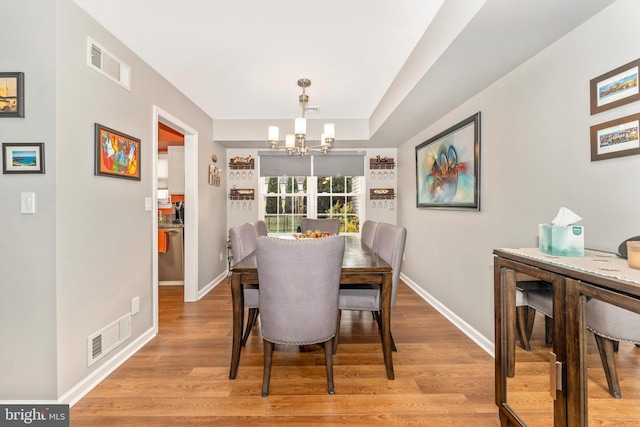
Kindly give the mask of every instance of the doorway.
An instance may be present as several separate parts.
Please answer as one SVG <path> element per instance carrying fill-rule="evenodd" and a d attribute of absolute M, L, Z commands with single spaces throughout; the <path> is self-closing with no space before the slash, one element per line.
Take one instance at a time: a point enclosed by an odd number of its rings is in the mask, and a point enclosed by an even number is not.
<path fill-rule="evenodd" d="M 196 301 L 198 294 L 198 260 L 197 256 L 198 240 L 198 209 L 197 156 L 198 132 L 174 116 L 154 105 L 153 110 L 153 132 L 152 151 L 157 158 L 158 146 L 158 129 L 160 124 L 165 125 L 184 135 L 185 186 L 184 203 L 186 207 L 184 214 L 184 302 Z M 153 246 L 152 279 L 154 287 L 153 294 L 154 304 L 154 322 L 157 329 L 158 309 L 158 241 L 157 233 L 158 225 L 158 215 L 153 215 Z M 157 209 L 158 172 L 157 161 L 153 161 L 153 196 L 154 205 Z"/>

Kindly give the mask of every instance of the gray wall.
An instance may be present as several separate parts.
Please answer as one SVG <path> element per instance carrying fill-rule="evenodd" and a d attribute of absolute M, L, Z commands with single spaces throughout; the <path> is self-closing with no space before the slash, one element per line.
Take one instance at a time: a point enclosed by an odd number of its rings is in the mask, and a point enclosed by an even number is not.
<path fill-rule="evenodd" d="M 586 247 L 616 252 L 618 244 L 626 238 L 640 234 L 640 203 L 637 196 L 637 186 L 640 181 L 640 155 L 591 163 L 589 126 L 639 112 L 639 102 L 592 116 L 589 110 L 589 80 L 638 58 L 640 2 L 618 1 L 584 24 L 399 147 L 399 205 L 398 222 L 409 229 L 403 271 L 412 281 L 487 338 L 493 342 L 493 298 L 492 249 L 502 247 L 537 247 L 537 224 L 551 221 L 563 205 L 582 216 Z M 478 111 L 482 111 L 481 182 L 481 212 L 418 210 L 415 206 L 415 169 L 406 165 L 415 165 L 415 146 Z"/>
<path fill-rule="evenodd" d="M 220 146 L 212 142 L 213 122 L 208 116 L 70 1 L 53 2 L 2 0 L 0 4 L 0 32 L 1 69 L 24 71 L 26 76 L 26 118 L 0 121 L 2 141 L 42 141 L 46 143 L 46 175 L 0 175 L 1 205 L 0 269 L 2 273 L 0 288 L 0 399 L 58 399 L 106 363 L 123 347 L 153 329 L 153 211 L 145 211 L 145 198 L 153 196 L 153 163 L 156 156 L 152 149 L 154 123 L 152 112 L 155 104 L 198 132 L 198 289 L 203 289 L 226 270 L 226 262 L 219 261 L 218 253 L 225 250 L 226 230 L 218 225 L 225 222 L 224 188 L 208 186 L 208 166 L 214 153 L 225 163 L 225 155 Z M 141 182 L 94 176 L 94 126 L 96 122 L 141 139 Z M 131 299 L 140 296 L 141 312 L 133 317 L 131 338 L 91 368 L 87 368 L 87 337 L 129 312 Z M 131 91 L 127 91 L 86 66 L 86 43 L 89 36 L 130 66 L 132 71 Z M 38 211 L 35 215 L 20 215 L 19 210 L 19 192 L 36 191 Z"/>
<path fill-rule="evenodd" d="M 55 2 L 40 2 L 36 11 L 31 11 L 28 3 L 17 0 L 1 0 L 0 5 L 0 71 L 25 72 L 25 118 L 0 118 L 0 142 L 45 142 L 45 174 L 0 174 L 0 398 L 29 399 L 43 399 L 56 397 L 56 348 L 57 334 L 56 311 L 56 201 L 55 193 L 56 179 L 56 104 L 55 91 L 56 77 L 55 62 L 56 36 L 54 19 L 56 7 Z M 37 214 L 20 214 L 20 192 L 35 192 Z M 38 30 L 27 30 L 27 26 Z"/>

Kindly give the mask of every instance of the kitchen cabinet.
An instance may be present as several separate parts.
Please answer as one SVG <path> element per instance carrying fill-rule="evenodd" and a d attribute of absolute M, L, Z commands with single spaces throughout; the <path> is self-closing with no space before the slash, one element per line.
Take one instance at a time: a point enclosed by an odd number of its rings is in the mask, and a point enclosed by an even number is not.
<path fill-rule="evenodd" d="M 621 400 L 610 397 L 604 370 L 592 334 L 587 329 L 586 315 L 593 300 L 600 300 L 635 313 L 640 313 L 640 271 L 629 268 L 626 260 L 611 253 L 587 250 L 584 257 L 563 257 L 544 254 L 536 248 L 494 250 L 495 364 L 495 398 L 502 426 L 546 426 L 637 425 L 640 415 L 638 396 L 640 392 L 640 353 L 631 343 L 621 343 L 615 357 L 622 369 L 618 368 L 622 393 Z M 544 338 L 539 338 L 537 348 L 532 344 L 528 352 L 518 346 L 516 322 L 516 289 L 525 282 L 545 282 L 552 290 L 553 316 L 551 328 L 550 347 L 545 347 Z M 623 357 L 629 357 L 630 363 L 624 361 Z"/>
<path fill-rule="evenodd" d="M 185 169 L 184 146 L 170 146 L 167 148 L 168 152 L 168 187 L 170 195 L 178 194 L 179 195 L 183 195 L 185 191 Z"/>

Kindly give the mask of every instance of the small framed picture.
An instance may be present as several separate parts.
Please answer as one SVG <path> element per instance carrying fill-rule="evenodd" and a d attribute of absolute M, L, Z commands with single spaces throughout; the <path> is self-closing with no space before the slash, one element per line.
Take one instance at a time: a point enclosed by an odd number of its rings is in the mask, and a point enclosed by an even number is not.
<path fill-rule="evenodd" d="M 626 156 L 640 154 L 640 141 L 639 136 L 640 118 L 640 114 L 635 114 L 590 127 L 591 141 L 591 161 L 595 161 Z"/>
<path fill-rule="evenodd" d="M 0 72 L 0 117 L 24 117 L 24 73 L 20 72 Z"/>
<path fill-rule="evenodd" d="M 629 103 L 640 100 L 639 79 L 640 59 L 631 62 L 595 78 L 590 81 L 590 99 L 591 115 L 598 113 Z"/>
<path fill-rule="evenodd" d="M 112 177 L 136 180 L 141 181 L 140 166 L 140 148 L 141 140 L 102 125 L 95 123 L 95 175 L 107 176 Z"/>
<path fill-rule="evenodd" d="M 2 143 L 2 152 L 3 174 L 18 174 L 22 173 L 45 174 L 44 143 Z"/>

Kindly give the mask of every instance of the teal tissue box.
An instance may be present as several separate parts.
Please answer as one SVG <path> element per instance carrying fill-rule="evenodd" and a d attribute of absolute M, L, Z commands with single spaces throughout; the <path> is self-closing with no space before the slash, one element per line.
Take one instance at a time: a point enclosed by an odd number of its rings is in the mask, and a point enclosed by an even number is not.
<path fill-rule="evenodd" d="M 583 226 L 557 226 L 550 224 L 539 224 L 539 250 L 548 254 L 560 256 L 584 256 L 584 231 Z"/>

